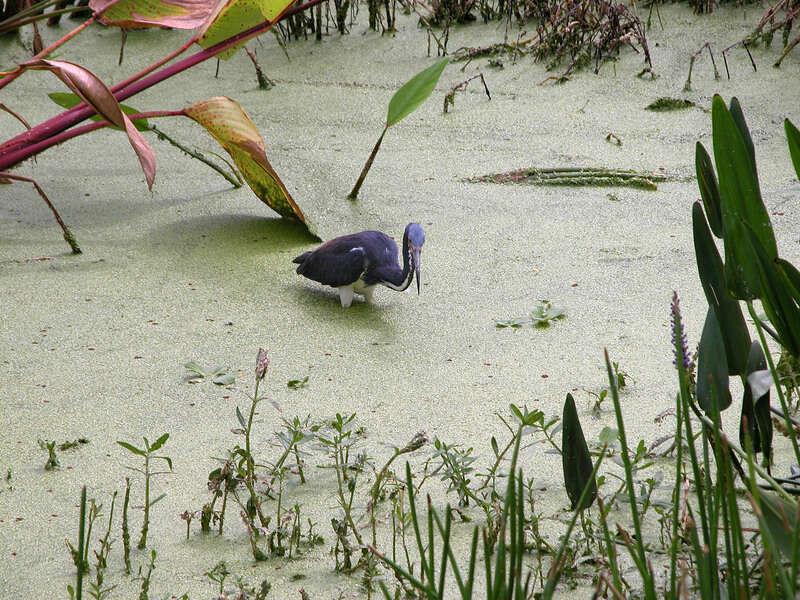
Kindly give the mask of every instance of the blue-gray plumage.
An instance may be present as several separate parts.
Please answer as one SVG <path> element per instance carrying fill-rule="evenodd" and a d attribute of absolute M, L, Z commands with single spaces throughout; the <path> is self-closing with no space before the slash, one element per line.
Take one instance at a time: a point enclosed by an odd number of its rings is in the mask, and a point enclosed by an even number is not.
<path fill-rule="evenodd" d="M 375 285 L 381 284 L 394 290 L 405 291 L 416 274 L 418 294 L 420 290 L 420 256 L 425 237 L 423 228 L 418 223 L 408 223 L 403 236 L 402 269 L 397 262 L 398 245 L 387 235 L 378 231 L 367 231 L 341 236 L 324 243 L 316 249 L 302 254 L 292 261 L 298 265 L 296 272 L 312 280 L 338 289 L 342 307 L 350 307 L 354 292 L 363 295 L 366 301 L 371 302 Z"/>

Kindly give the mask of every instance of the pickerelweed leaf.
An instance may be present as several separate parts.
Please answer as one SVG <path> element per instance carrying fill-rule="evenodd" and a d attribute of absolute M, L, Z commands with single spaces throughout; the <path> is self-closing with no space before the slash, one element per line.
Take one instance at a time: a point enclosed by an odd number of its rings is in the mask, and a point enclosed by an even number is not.
<path fill-rule="evenodd" d="M 125 131 L 131 145 L 136 153 L 145 176 L 148 189 L 152 189 L 155 173 L 155 157 L 154 153 L 141 134 L 121 109 L 118 102 L 109 89 L 98 77 L 88 70 L 76 64 L 64 61 L 38 59 L 20 65 L 28 69 L 48 70 L 58 77 L 64 84 L 106 120 Z"/>
<path fill-rule="evenodd" d="M 220 0 L 120 0 L 102 14 L 99 19 L 103 24 L 131 29 L 157 26 L 181 29 L 193 29 L 198 27 L 206 21 L 218 4 Z M 90 0 L 89 6 L 96 13 L 105 9 L 113 0 Z"/>
<path fill-rule="evenodd" d="M 267 20 L 274 24 L 293 2 L 293 0 L 220 0 L 212 13 L 198 32 L 198 44 L 205 49 L 251 28 Z M 242 43 L 217 55 L 220 59 L 229 59 L 246 42 Z"/>
<path fill-rule="evenodd" d="M 732 97 L 730 101 L 729 110 L 735 124 L 739 131 L 750 159 L 753 173 L 756 174 L 756 183 L 757 181 L 757 170 L 756 166 L 754 145 L 740 104 L 737 97 Z"/>
<path fill-rule="evenodd" d="M 697 267 L 700 279 L 708 304 L 714 311 L 722 333 L 727 359 L 729 376 L 744 373 L 750 346 L 750 335 L 739 302 L 730 295 L 726 282 L 724 267 L 716 246 L 710 232 L 700 202 L 695 202 L 692 208 L 692 225 Z"/>
<path fill-rule="evenodd" d="M 795 502 L 791 503 L 785 499 L 773 493 L 764 491 L 759 493 L 759 498 L 763 517 L 775 543 L 784 560 L 792 560 L 793 550 L 794 539 L 797 529 L 798 508 Z"/>
<path fill-rule="evenodd" d="M 578 416 L 573 396 L 568 393 L 564 404 L 562 420 L 563 425 L 562 434 L 562 463 L 565 486 L 573 510 L 582 510 L 591 506 L 597 495 L 596 482 L 590 480 L 593 469 L 593 465 Z M 584 505 L 578 506 L 582 493 L 587 484 L 591 486 Z"/>
<path fill-rule="evenodd" d="M 698 403 L 705 413 L 711 415 L 714 404 L 712 400 L 712 392 L 716 397 L 716 407 L 720 412 L 728 407 L 732 401 L 729 389 L 728 367 L 725 349 L 721 331 L 714 310 L 709 306 L 701 336 L 698 352 L 697 382 L 696 391 Z"/>
<path fill-rule="evenodd" d="M 722 218 L 721 211 L 721 202 L 717 180 L 713 165 L 710 157 L 703 145 L 697 141 L 696 146 L 695 164 L 697 180 L 704 208 L 711 230 L 717 238 L 721 238 L 723 234 Z"/>
<path fill-rule="evenodd" d="M 762 306 L 777 334 L 779 343 L 794 357 L 800 356 L 800 294 L 797 294 L 791 279 L 796 274 L 786 275 L 789 270 L 785 267 L 786 261 L 780 262 L 769 257 L 761 243 L 751 227 L 746 227 L 747 238 L 751 246 L 751 252 L 754 257 L 753 263 L 759 276 L 762 290 Z"/>
<path fill-rule="evenodd" d="M 47 95 L 55 104 L 68 109 L 78 105 L 82 100 L 76 94 L 64 92 L 52 92 Z M 149 125 L 147 119 L 135 119 L 131 121 L 138 131 L 145 131 L 149 130 Z M 121 111 L 127 115 L 138 114 L 140 111 L 128 105 L 120 104 Z M 94 121 L 106 120 L 99 115 L 95 115 L 89 118 Z M 113 129 L 122 130 L 114 125 Z"/>
<path fill-rule="evenodd" d="M 307 226 L 306 219 L 281 180 L 270 164 L 266 156 L 264 143 L 256 127 L 238 103 L 226 97 L 214 97 L 198 102 L 185 109 L 186 114 L 205 128 L 231 156 L 240 172 L 256 195 L 265 203 L 284 218 L 301 222 Z"/>
<path fill-rule="evenodd" d="M 237 419 L 241 425 L 243 429 L 247 430 L 247 422 L 244 416 L 240 410 L 238 406 L 236 408 L 236 413 Z"/>
<path fill-rule="evenodd" d="M 784 123 L 791 159 L 798 178 L 800 180 L 800 131 L 789 119 L 785 119 Z"/>
<path fill-rule="evenodd" d="M 744 385 L 740 423 L 739 438 L 741 447 L 747 449 L 746 436 L 750 436 L 753 452 L 763 452 L 765 457 L 771 456 L 767 448 L 771 449 L 772 427 L 771 420 L 769 416 L 769 386 L 766 390 L 755 388 L 749 384 L 754 373 L 760 373 L 767 369 L 766 360 L 759 341 L 754 341 L 750 348 L 745 375 L 748 385 Z M 766 423 L 762 422 L 763 414 L 760 419 L 756 411 L 756 403 L 760 402 L 759 409 L 762 413 L 766 404 Z"/>
<path fill-rule="evenodd" d="M 770 220 L 761 197 L 751 149 L 741 134 L 740 127 L 720 96 L 715 95 L 712 104 L 712 122 L 714 155 L 717 171 L 722 209 L 723 235 L 725 246 L 725 265 L 726 281 L 730 291 L 736 298 L 746 300 L 760 297 L 759 277 L 755 267 L 751 249 L 746 238 L 745 228 L 749 225 L 757 236 L 770 259 L 777 257 L 777 248 Z"/>
<path fill-rule="evenodd" d="M 388 127 L 394 125 L 416 109 L 428 98 L 435 87 L 445 67 L 449 61 L 449 57 L 444 57 L 429 67 L 420 72 L 413 77 L 396 92 L 389 103 L 386 125 Z"/>

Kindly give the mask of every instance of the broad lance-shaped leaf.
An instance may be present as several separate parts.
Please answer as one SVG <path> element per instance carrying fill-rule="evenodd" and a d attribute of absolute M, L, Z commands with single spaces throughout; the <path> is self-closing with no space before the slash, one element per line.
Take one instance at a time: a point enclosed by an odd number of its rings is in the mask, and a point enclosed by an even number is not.
<path fill-rule="evenodd" d="M 751 246 L 754 259 L 754 265 L 758 273 L 763 293 L 761 300 L 764 310 L 778 337 L 777 341 L 794 357 L 800 356 L 800 292 L 795 287 L 792 279 L 797 277 L 796 269 L 789 263 L 780 259 L 774 260 L 769 258 L 758 238 L 751 228 L 747 227 L 746 232 Z"/>
<path fill-rule="evenodd" d="M 214 97 L 199 102 L 185 109 L 186 114 L 205 128 L 231 156 L 242 175 L 255 194 L 271 208 L 285 218 L 299 221 L 306 224 L 306 219 L 266 157 L 264 143 L 256 127 L 238 103 L 226 97 Z"/>
<path fill-rule="evenodd" d="M 292 4 L 294 0 L 220 0 L 213 13 L 199 31 L 197 43 L 204 48 L 208 48 L 218 43 L 234 36 L 261 23 L 266 20 L 275 23 L 280 17 Z M 218 54 L 217 58 L 228 59 L 246 42 L 242 43 Z"/>
<path fill-rule="evenodd" d="M 141 134 L 121 109 L 118 102 L 109 89 L 99 78 L 88 70 L 76 64 L 64 61 L 58 61 L 39 59 L 22 64 L 25 68 L 39 70 L 49 70 L 60 79 L 66 86 L 104 118 L 126 132 L 131 145 L 136 153 L 146 178 L 148 189 L 152 189 L 155 173 L 155 157 L 154 153 Z"/>
<path fill-rule="evenodd" d="M 732 97 L 730 101 L 729 110 L 734 122 L 738 129 L 744 143 L 752 167 L 752 171 L 756 177 L 756 184 L 758 184 L 754 145 L 740 104 L 737 97 Z"/>
<path fill-rule="evenodd" d="M 797 501 L 791 502 L 771 492 L 763 491 L 758 494 L 764 523 L 768 529 L 774 541 L 778 551 L 782 554 L 784 560 L 791 561 L 793 554 L 793 546 L 798 527 L 797 523 L 798 513 Z"/>
<path fill-rule="evenodd" d="M 777 257 L 777 248 L 771 224 L 760 194 L 751 148 L 741 134 L 740 126 L 720 96 L 716 95 L 712 102 L 712 122 L 714 155 L 717 171 L 722 209 L 723 234 L 725 247 L 725 267 L 727 286 L 736 298 L 746 300 L 760 297 L 759 279 L 745 232 L 748 224 L 756 234 L 770 259 Z"/>
<path fill-rule="evenodd" d="M 716 175 L 709 155 L 703 145 L 697 141 L 695 159 L 697 180 L 702 200 L 711 230 L 717 238 L 721 238 L 723 234 L 721 210 L 721 203 Z"/>
<path fill-rule="evenodd" d="M 565 486 L 573 510 L 582 510 L 589 507 L 597 496 L 596 482 L 591 480 L 593 468 L 592 462 L 575 406 L 574 398 L 568 393 L 563 407 L 562 430 L 562 463 Z M 590 488 L 584 506 L 578 507 L 583 490 L 590 482 Z"/>
<path fill-rule="evenodd" d="M 79 104 L 83 101 L 75 94 L 63 92 L 48 93 L 48 97 L 56 104 L 64 108 L 69 109 Z M 141 131 L 145 131 L 149 130 L 149 125 L 147 119 L 133 119 L 133 123 L 137 130 Z M 136 114 L 143 112 L 124 104 L 120 104 L 120 109 L 127 115 Z M 99 115 L 95 115 L 90 119 L 94 121 L 99 121 L 104 119 Z M 116 129 L 120 128 L 112 126 Z"/>
<path fill-rule="evenodd" d="M 716 395 L 716 406 L 720 412 L 728 407 L 732 401 L 729 389 L 728 369 L 725 349 L 720 328 L 713 309 L 709 307 L 701 336 L 698 352 L 698 360 L 696 393 L 698 403 L 706 414 L 712 414 L 714 403 L 712 394 Z"/>
<path fill-rule="evenodd" d="M 713 309 L 720 327 L 726 352 L 729 375 L 744 374 L 750 345 L 750 335 L 739 302 L 732 297 L 728 291 L 723 264 L 705 219 L 700 202 L 695 202 L 692 208 L 693 233 L 696 259 L 700 279 L 709 306 Z"/>
<path fill-rule="evenodd" d="M 417 74 L 405 84 L 393 95 L 388 108 L 386 126 L 389 127 L 397 123 L 419 107 L 430 95 L 435 87 L 445 67 L 449 61 L 449 57 L 444 57 L 429 67 Z"/>
<path fill-rule="evenodd" d="M 784 123 L 791 159 L 798 178 L 800 180 L 800 131 L 789 119 L 785 119 Z"/>
<path fill-rule="evenodd" d="M 769 460 L 771 453 L 773 430 L 770 415 L 770 399 L 769 388 L 754 401 L 754 395 L 752 387 L 748 384 L 744 386 L 740 424 L 739 440 L 742 448 L 747 448 L 746 438 L 749 434 L 753 451 L 763 453 L 765 460 Z M 747 379 L 753 373 L 767 369 L 766 359 L 759 341 L 754 341 L 751 346 L 747 362 L 746 375 Z"/>
<path fill-rule="evenodd" d="M 184 29 L 194 29 L 205 23 L 218 4 L 219 0 L 121 0 L 106 10 L 99 19 L 103 24 L 131 29 L 157 26 Z M 105 9 L 115 0 L 90 0 L 89 7 L 97 13 Z"/>

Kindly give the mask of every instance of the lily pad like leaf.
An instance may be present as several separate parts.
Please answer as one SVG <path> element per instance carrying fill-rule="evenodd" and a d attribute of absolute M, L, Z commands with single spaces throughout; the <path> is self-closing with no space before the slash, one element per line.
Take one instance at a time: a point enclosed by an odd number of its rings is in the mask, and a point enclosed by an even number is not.
<path fill-rule="evenodd" d="M 429 97 L 436 85 L 445 67 L 449 61 L 449 57 L 444 57 L 429 67 L 417 74 L 396 92 L 389 103 L 386 126 L 388 127 L 394 125 L 416 109 Z"/>
<path fill-rule="evenodd" d="M 218 0 L 120 0 L 116 3 L 112 0 L 90 0 L 89 6 L 95 13 L 106 11 L 98 18 L 103 24 L 127 28 L 140 28 L 157 26 L 181 29 L 194 29 L 205 23 L 218 3 Z"/>
<path fill-rule="evenodd" d="M 573 510 L 581 510 L 590 506 L 593 502 L 597 494 L 596 482 L 592 479 L 593 465 L 578 416 L 573 396 L 568 393 L 564 404 L 562 421 L 563 425 L 562 440 L 562 463 L 565 486 Z M 584 506 L 577 506 L 586 485 L 591 485 Z"/>
<path fill-rule="evenodd" d="M 136 153 L 147 181 L 148 189 L 152 189 L 155 173 L 155 154 L 143 137 L 120 107 L 118 102 L 109 89 L 99 78 L 88 70 L 76 64 L 64 61 L 38 59 L 22 65 L 28 69 L 49 70 L 60 79 L 71 90 L 105 119 L 126 132 L 131 145 Z"/>
<path fill-rule="evenodd" d="M 238 103 L 226 97 L 214 97 L 199 102 L 185 109 L 187 115 L 205 128 L 230 155 L 244 178 L 253 191 L 260 199 L 284 218 L 306 223 L 305 217 L 270 164 L 266 156 L 264 143 L 256 127 Z"/>
<path fill-rule="evenodd" d="M 265 20 L 275 23 L 280 17 L 291 5 L 294 0 L 220 0 L 212 14 L 198 33 L 198 43 L 202 48 L 207 48 L 232 37 L 261 23 Z M 217 55 L 220 59 L 229 59 L 245 43 L 244 42 Z"/>

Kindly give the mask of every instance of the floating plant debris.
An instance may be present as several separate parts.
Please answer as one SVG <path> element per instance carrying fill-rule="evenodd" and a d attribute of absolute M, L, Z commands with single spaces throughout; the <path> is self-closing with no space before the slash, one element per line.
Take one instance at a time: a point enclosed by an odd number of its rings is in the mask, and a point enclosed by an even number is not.
<path fill-rule="evenodd" d="M 665 182 L 669 178 L 663 174 L 622 169 L 591 168 L 570 167 L 568 168 L 530 168 L 485 175 L 466 179 L 470 183 L 511 183 L 537 185 L 599 186 L 624 186 L 656 190 L 658 182 Z"/>

